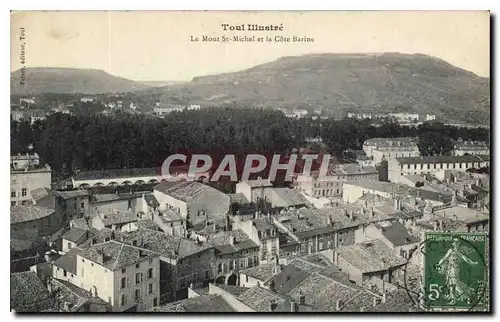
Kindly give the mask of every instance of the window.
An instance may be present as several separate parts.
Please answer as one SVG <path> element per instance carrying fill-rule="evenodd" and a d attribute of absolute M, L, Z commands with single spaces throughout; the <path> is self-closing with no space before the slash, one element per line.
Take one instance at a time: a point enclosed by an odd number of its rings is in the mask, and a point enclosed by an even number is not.
<path fill-rule="evenodd" d="M 154 278 L 153 277 L 153 270 L 151 267 L 148 271 L 148 279 Z"/>
<path fill-rule="evenodd" d="M 248 275 L 245 275 L 246 279 L 246 282 L 248 282 Z"/>
<path fill-rule="evenodd" d="M 16 196 L 16 192 L 15 191 L 11 191 L 11 198 L 15 198 Z"/>
<path fill-rule="evenodd" d="M 121 299 L 121 304 L 122 306 L 126 305 L 126 295 L 124 294 L 122 294 Z"/>
<path fill-rule="evenodd" d="M 85 261 L 82 257 L 82 262 L 86 262 Z"/>
<path fill-rule="evenodd" d="M 209 277 L 209 271 L 207 271 L 209 270 L 205 271 L 205 279 L 208 279 Z"/>
<path fill-rule="evenodd" d="M 94 265 L 94 263 L 91 263 L 92 268 Z"/>
<path fill-rule="evenodd" d="M 75 202 L 73 205 L 73 209 L 76 210 L 77 209 L 77 205 Z"/>
<path fill-rule="evenodd" d="M 84 208 L 85 205 L 83 201 L 80 205 L 80 208 Z"/>
<path fill-rule="evenodd" d="M 72 243 L 70 242 L 68 242 L 68 249 L 71 249 L 72 247 Z"/>
<path fill-rule="evenodd" d="M 139 284 L 140 282 L 140 273 L 136 273 L 135 280 L 135 284 Z"/>
<path fill-rule="evenodd" d="M 11 201 L 11 206 L 16 206 L 16 202 L 15 201 Z"/>
<path fill-rule="evenodd" d="M 153 306 L 157 306 L 158 304 L 158 298 L 154 298 L 153 301 Z"/>
<path fill-rule="evenodd" d="M 121 280 L 121 289 L 124 289 L 126 286 L 126 279 L 124 276 Z"/>
<path fill-rule="evenodd" d="M 141 290 L 137 289 L 135 291 L 135 299 L 137 302 L 140 301 L 140 291 Z"/>
<path fill-rule="evenodd" d="M 149 294 L 153 293 L 153 284 L 149 284 L 148 289 Z"/>
<path fill-rule="evenodd" d="M 124 273 L 126 273 L 126 268 L 123 268 L 121 272 Z"/>
<path fill-rule="evenodd" d="M 26 199 L 25 201 L 24 199 L 21 203 L 22 205 L 26 205 L 27 203 Z"/>
<path fill-rule="evenodd" d="M 67 276 L 67 272 L 65 269 L 63 272 L 63 276 L 66 277 Z"/>
<path fill-rule="evenodd" d="M 152 259 L 149 259 L 149 263 L 150 265 L 154 262 L 153 261 Z"/>
<path fill-rule="evenodd" d="M 140 268 L 140 263 L 138 263 L 134 266 L 137 268 Z"/>
<path fill-rule="evenodd" d="M 221 273 L 222 271 L 222 265 L 220 262 L 218 265 L 218 273 Z"/>

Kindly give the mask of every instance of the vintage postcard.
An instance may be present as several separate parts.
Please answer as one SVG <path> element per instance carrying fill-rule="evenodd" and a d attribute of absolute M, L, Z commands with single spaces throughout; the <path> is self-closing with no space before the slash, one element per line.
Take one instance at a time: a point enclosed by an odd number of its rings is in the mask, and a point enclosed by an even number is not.
<path fill-rule="evenodd" d="M 372 313 L 487 313 L 491 311 L 490 214 L 490 13 L 486 11 L 282 11 L 20 11 L 11 13 L 10 215 L 11 285 L 10 304 L 12 312 L 175 312 Z"/>

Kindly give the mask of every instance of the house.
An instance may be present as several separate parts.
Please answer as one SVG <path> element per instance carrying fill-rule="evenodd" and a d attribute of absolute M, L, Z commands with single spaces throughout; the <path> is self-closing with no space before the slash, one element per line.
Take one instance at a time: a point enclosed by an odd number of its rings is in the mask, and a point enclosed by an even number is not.
<path fill-rule="evenodd" d="M 333 251 L 333 262 L 336 266 L 340 267 L 342 271 L 348 273 L 349 279 L 358 285 L 362 285 L 364 282 L 373 278 L 379 278 L 390 283 L 393 271 L 403 266 L 407 262 L 404 258 L 396 255 L 390 247 L 380 240 L 374 240 L 362 243 L 345 246 Z"/>
<path fill-rule="evenodd" d="M 25 206 L 14 206 L 10 208 L 10 226 L 12 235 L 22 239 L 26 239 L 52 235 L 62 228 L 67 222 L 66 218 L 61 214 L 57 212 L 53 207 L 46 207 L 30 205 Z"/>
<path fill-rule="evenodd" d="M 372 223 L 366 229 L 366 236 L 368 240 L 379 239 L 392 249 L 393 249 L 395 254 L 408 259 L 418 247 L 421 241 L 418 237 L 411 235 L 405 227 L 405 226 L 397 221 L 387 222 L 389 221 L 382 221 L 384 222 Z"/>
<path fill-rule="evenodd" d="M 401 177 L 407 174 L 429 174 L 433 175 L 440 171 L 453 169 L 464 172 L 468 169 L 474 168 L 478 169 L 484 167 L 488 167 L 490 163 L 490 159 L 489 155 L 463 155 L 461 156 L 436 156 L 414 157 L 407 157 L 393 158 L 389 160 L 388 165 L 389 181 L 396 183 L 401 182 Z"/>
<path fill-rule="evenodd" d="M 242 181 L 236 184 L 236 194 L 241 193 L 245 198 L 251 202 L 256 202 L 259 200 L 264 200 L 269 193 L 268 192 L 273 186 L 269 180 L 270 179 L 262 179 L 260 178 L 256 180 L 250 180 Z"/>
<path fill-rule="evenodd" d="M 179 212 L 171 209 L 165 209 L 157 211 L 153 215 L 153 222 L 157 225 L 159 229 L 168 234 L 173 236 L 186 237 L 187 233 L 187 220 L 181 216 Z"/>
<path fill-rule="evenodd" d="M 11 273 L 10 278 L 10 288 L 11 292 L 10 299 L 10 309 L 16 312 L 41 312 L 51 310 L 54 306 L 54 298 L 42 281 L 35 272 L 29 271 L 16 273 Z"/>
<path fill-rule="evenodd" d="M 81 244 L 96 235 L 96 231 L 89 229 L 89 230 L 73 227 L 65 233 L 62 237 L 62 251 L 67 252 L 73 248 Z"/>
<path fill-rule="evenodd" d="M 370 300 L 370 305 L 374 301 L 382 300 L 382 297 L 349 281 L 348 274 L 339 270 L 339 268 L 329 264 L 318 264 L 308 261 L 307 258 L 297 258 L 282 268 L 280 272 L 267 282 L 271 289 L 281 294 L 286 295 L 292 298 L 298 303 L 302 301 L 305 306 L 309 306 L 313 310 L 317 312 L 337 312 L 344 311 L 352 303 L 356 306 L 360 298 L 367 296 Z"/>
<path fill-rule="evenodd" d="M 208 245 L 202 245 L 190 239 L 179 237 L 169 236 L 162 232 L 145 229 L 140 229 L 133 231 L 120 233 L 117 237 L 127 244 L 131 245 L 135 247 L 143 248 L 158 255 L 160 259 L 160 285 L 161 303 L 170 300 L 181 299 L 187 297 L 188 286 L 192 283 L 196 284 L 215 279 L 215 252 L 214 248 Z"/>
<path fill-rule="evenodd" d="M 310 204 L 304 196 L 297 190 L 292 189 L 288 188 L 273 188 L 266 190 L 267 200 L 271 202 L 272 207 L 281 208 L 295 208 L 308 207 Z"/>
<path fill-rule="evenodd" d="M 19 154 L 11 156 L 10 166 L 11 184 L 11 190 L 10 194 L 11 198 L 11 206 L 20 205 L 27 205 L 32 203 L 31 191 L 41 188 L 51 188 L 51 168 L 47 165 L 40 163 L 40 156 L 36 153 L 27 153 L 25 154 Z"/>
<path fill-rule="evenodd" d="M 162 182 L 154 187 L 154 195 L 160 205 L 158 209 L 170 209 L 178 212 L 184 220 L 188 220 L 192 225 L 202 221 L 225 217 L 230 205 L 230 197 L 222 192 L 216 189 L 198 182 L 181 180 L 176 182 Z"/>
<path fill-rule="evenodd" d="M 301 192 L 313 197 L 335 197 L 342 196 L 343 192 L 343 182 L 350 180 L 378 180 L 379 174 L 378 170 L 373 167 L 366 167 L 355 164 L 339 164 L 332 168 L 326 176 L 321 176 L 319 171 L 312 171 L 310 175 L 298 175 L 294 182 L 294 188 Z"/>
<path fill-rule="evenodd" d="M 243 287 L 260 287 L 265 285 L 276 273 L 276 265 L 273 261 L 273 263 L 268 263 L 262 264 L 243 270 L 239 271 L 239 281 L 240 281 L 239 285 Z"/>
<path fill-rule="evenodd" d="M 121 230 L 128 225 L 129 227 L 131 223 L 137 222 L 140 218 L 139 215 L 131 211 L 125 211 L 117 212 L 119 211 L 112 213 L 100 213 L 92 217 L 92 226 L 99 230 L 106 228 L 114 230 Z"/>
<path fill-rule="evenodd" d="M 113 312 L 134 311 L 141 311 L 159 304 L 160 284 L 160 263 L 159 256 L 155 253 L 114 240 L 110 240 L 104 243 L 92 244 L 87 248 L 73 248 L 63 256 L 54 262 L 53 278 L 65 280 L 83 289 L 88 290 L 111 306 Z"/>
<path fill-rule="evenodd" d="M 207 235 L 205 244 L 214 247 L 215 251 L 215 282 L 219 284 L 240 285 L 240 271 L 259 265 L 259 245 L 253 241 L 240 229 L 228 231 L 220 231 Z"/>

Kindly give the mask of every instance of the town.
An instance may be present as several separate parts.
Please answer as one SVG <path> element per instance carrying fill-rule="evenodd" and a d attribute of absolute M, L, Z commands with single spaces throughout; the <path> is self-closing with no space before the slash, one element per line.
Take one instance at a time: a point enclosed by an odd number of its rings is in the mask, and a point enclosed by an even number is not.
<path fill-rule="evenodd" d="M 236 182 L 229 193 L 209 185 L 210 168 L 196 174 L 196 180 L 189 180 L 188 167 L 178 167 L 175 181 L 166 180 L 158 168 L 87 170 L 71 176 L 63 188 L 53 182 L 53 170 L 30 145 L 26 152 L 11 155 L 11 306 L 17 312 L 366 312 L 420 311 L 410 295 L 418 293 L 421 267 L 421 246 L 426 231 L 489 232 L 489 146 L 484 142 L 456 141 L 448 155 L 420 155 L 418 138 L 406 137 L 378 138 L 367 139 L 349 162 L 330 163 L 326 174 L 316 169 L 309 173 L 295 172 L 289 186 L 275 185 L 266 176 Z M 387 179 L 379 180 L 385 170 Z"/>

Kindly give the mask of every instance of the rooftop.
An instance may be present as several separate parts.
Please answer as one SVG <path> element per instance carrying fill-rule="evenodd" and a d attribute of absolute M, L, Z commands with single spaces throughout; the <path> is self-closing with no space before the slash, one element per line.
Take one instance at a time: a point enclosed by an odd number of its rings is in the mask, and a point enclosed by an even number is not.
<path fill-rule="evenodd" d="M 41 207 L 30 205 L 18 205 L 16 206 L 11 206 L 10 211 L 10 223 L 13 224 L 31 221 L 43 218 L 49 216 L 56 211 L 53 209 Z"/>
<path fill-rule="evenodd" d="M 461 156 L 431 156 L 411 157 L 407 157 L 395 158 L 401 164 L 423 164 L 444 163 L 456 163 L 479 162 L 483 162 L 490 161 L 490 156 L 486 155 L 465 155 Z"/>
<path fill-rule="evenodd" d="M 432 212 L 437 216 L 452 220 L 465 222 L 466 223 L 472 223 L 487 220 L 489 220 L 489 215 L 478 211 L 473 209 L 460 206 L 451 206 L 453 207 L 448 207 L 435 210 Z"/>
<path fill-rule="evenodd" d="M 290 312 L 290 302 L 292 301 L 288 296 L 284 295 L 259 287 L 252 287 L 238 296 L 237 299 L 244 304 L 251 308 L 257 312 L 271 312 L 271 304 L 274 303 L 276 304 L 276 308 L 273 312 Z"/>
<path fill-rule="evenodd" d="M 193 240 L 181 237 L 169 236 L 162 232 L 148 229 L 138 230 L 119 234 L 121 239 L 122 238 L 125 243 L 132 244 L 135 240 L 138 247 L 144 248 L 168 258 L 175 259 L 180 259 L 203 251 L 211 247 L 210 246 L 204 245 L 200 245 Z"/>
<path fill-rule="evenodd" d="M 93 236 L 93 233 L 88 230 L 83 229 L 79 228 L 73 227 L 65 233 L 62 237 L 62 239 L 64 239 L 77 243 L 84 241 Z"/>
<path fill-rule="evenodd" d="M 250 201 L 241 193 L 235 193 L 233 194 L 228 194 L 228 195 L 230 198 L 231 203 L 246 204 L 250 203 Z"/>
<path fill-rule="evenodd" d="M 35 272 L 31 271 L 25 271 L 27 272 L 13 273 L 10 274 L 10 287 L 11 291 L 10 300 L 10 307 L 17 312 L 38 312 L 53 308 L 53 302 L 50 296 L 50 293 Z"/>
<path fill-rule="evenodd" d="M 138 221 L 138 217 L 134 212 L 130 211 L 125 211 L 121 212 L 104 214 L 99 215 L 105 226 L 110 226 L 120 224 L 124 224 Z"/>
<path fill-rule="evenodd" d="M 380 224 L 377 225 L 385 238 L 390 241 L 393 245 L 397 246 L 414 243 L 420 242 L 420 238 L 409 234 L 407 229 L 403 225 L 396 220 L 388 225 L 384 226 Z"/>
<path fill-rule="evenodd" d="M 370 146 L 385 147 L 408 146 L 416 146 L 418 141 L 418 138 L 414 137 L 398 137 L 396 138 L 374 138 L 364 141 L 364 145 Z"/>
<path fill-rule="evenodd" d="M 309 203 L 305 197 L 297 190 L 288 188 L 273 188 L 274 193 L 285 203 L 285 207 L 287 207 L 305 205 L 309 204 Z"/>
<path fill-rule="evenodd" d="M 160 306 L 153 307 L 147 310 L 149 312 L 195 312 L 199 313 L 203 312 L 226 312 L 228 313 L 236 311 L 219 295 L 202 295 L 196 297 L 184 299 L 176 302 L 170 303 Z"/>
<path fill-rule="evenodd" d="M 147 259 L 157 257 L 155 253 L 112 240 L 104 243 L 91 246 L 79 255 L 84 258 L 99 264 L 113 271 L 128 267 L 139 262 L 141 262 Z"/>
<path fill-rule="evenodd" d="M 188 181 L 182 180 L 177 182 L 163 182 L 155 186 L 154 189 L 170 196 L 176 199 L 183 201 L 187 201 L 188 198 L 193 197 L 198 194 L 208 189 L 216 189 L 195 181 Z"/>
<path fill-rule="evenodd" d="M 240 274 L 248 275 L 249 276 L 257 279 L 264 282 L 268 281 L 273 275 L 273 268 L 274 264 L 267 263 L 269 264 L 263 264 L 250 268 L 243 270 L 240 271 Z"/>
<path fill-rule="evenodd" d="M 74 247 L 65 254 L 58 258 L 53 264 L 53 265 L 69 272 L 76 275 L 77 273 L 77 255 L 81 255 L 83 253 L 83 249 L 76 247 Z"/>
<path fill-rule="evenodd" d="M 352 265 L 364 273 L 383 271 L 392 268 L 404 265 L 406 262 L 404 258 L 395 255 L 393 251 L 380 240 L 375 240 L 367 242 L 346 246 L 338 249 L 339 256 Z"/>

